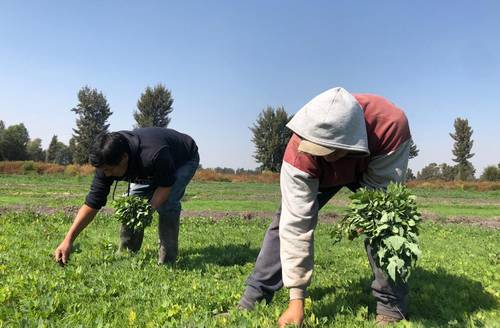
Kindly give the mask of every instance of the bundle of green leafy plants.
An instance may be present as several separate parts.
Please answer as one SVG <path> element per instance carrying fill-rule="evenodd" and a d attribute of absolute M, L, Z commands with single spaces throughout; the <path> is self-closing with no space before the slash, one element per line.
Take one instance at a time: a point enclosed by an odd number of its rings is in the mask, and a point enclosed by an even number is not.
<path fill-rule="evenodd" d="M 373 250 L 374 256 L 380 268 L 395 282 L 398 278 L 406 282 L 421 253 L 418 236 L 418 224 L 421 220 L 417 207 L 414 195 L 402 184 L 391 183 L 386 190 L 361 188 L 350 197 L 352 201 L 345 216 L 332 232 L 334 243 L 338 243 L 345 235 L 351 240 L 361 235 L 366 237 Z"/>
<path fill-rule="evenodd" d="M 148 226 L 151 225 L 153 217 L 153 210 L 147 199 L 139 196 L 132 195 L 130 196 L 122 197 L 118 198 L 113 201 L 113 206 L 115 209 L 114 218 L 133 231 L 142 230 Z"/>

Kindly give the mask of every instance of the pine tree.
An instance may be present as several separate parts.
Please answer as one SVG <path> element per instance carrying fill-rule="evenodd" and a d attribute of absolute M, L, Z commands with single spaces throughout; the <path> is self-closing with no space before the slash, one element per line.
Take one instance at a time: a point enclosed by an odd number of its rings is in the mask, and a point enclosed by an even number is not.
<path fill-rule="evenodd" d="M 4 160 L 3 149 L 3 137 L 5 130 L 5 125 L 3 121 L 1 119 L 0 122 L 0 161 Z"/>
<path fill-rule="evenodd" d="M 254 125 L 249 129 L 253 132 L 253 136 L 252 140 L 256 148 L 254 156 L 257 162 L 261 164 L 261 169 L 276 172 L 280 170 L 284 153 L 288 142 L 292 133 L 286 126 L 291 118 L 282 106 L 275 109 L 272 107 L 266 107 L 259 115 Z"/>
<path fill-rule="evenodd" d="M 36 138 L 34 139 L 29 141 L 27 145 L 27 149 L 28 159 L 35 161 L 44 161 L 45 159 L 44 153 L 41 146 L 41 142 L 42 142 L 40 138 Z"/>
<path fill-rule="evenodd" d="M 56 157 L 59 150 L 59 143 L 57 135 L 54 135 L 52 138 L 48 148 L 47 147 L 46 154 L 46 162 L 51 163 L 55 163 L 56 161 Z"/>
<path fill-rule="evenodd" d="M 413 180 L 417 179 L 416 178 L 413 172 L 410 168 L 407 168 L 406 179 L 408 181 Z"/>
<path fill-rule="evenodd" d="M 170 91 L 161 84 L 159 84 L 152 88 L 148 86 L 137 102 L 137 111 L 134 112 L 134 117 L 137 123 L 136 126 L 140 128 L 147 127 L 167 127 L 170 122 L 169 114 L 173 111 L 172 105 L 173 103 L 173 99 Z"/>
<path fill-rule="evenodd" d="M 54 135 L 46 152 L 46 161 L 52 163 L 64 165 L 70 164 L 72 161 L 72 157 L 71 153 L 70 148 L 63 143 L 59 141 L 56 135 Z"/>
<path fill-rule="evenodd" d="M 413 140 L 413 139 L 410 140 L 410 144 L 409 159 L 410 159 L 414 158 L 418 156 L 419 150 Z"/>
<path fill-rule="evenodd" d="M 471 151 L 473 145 L 473 141 L 471 138 L 473 131 L 470 127 L 467 119 L 457 118 L 454 123 L 455 132 L 454 134 L 450 133 L 450 136 L 455 140 L 454 147 L 452 152 L 455 157 L 453 161 L 457 163 L 457 178 L 460 180 L 469 180 L 474 179 L 475 170 L 471 162 L 467 161 L 475 155 Z"/>
<path fill-rule="evenodd" d="M 78 93 L 79 104 L 71 110 L 77 114 L 76 124 L 77 128 L 73 129 L 74 133 L 73 137 L 75 142 L 74 155 L 74 162 L 80 164 L 88 163 L 89 149 L 94 139 L 98 134 L 107 130 L 109 126 L 106 122 L 112 113 L 104 95 L 96 89 L 91 89 L 87 86 L 84 86 Z"/>
<path fill-rule="evenodd" d="M 54 162 L 61 165 L 67 165 L 71 163 L 72 157 L 68 146 L 61 142 L 59 142 L 57 146 L 57 151 Z"/>
<path fill-rule="evenodd" d="M 70 157 L 70 163 L 74 163 L 74 159 L 76 151 L 76 142 L 74 137 L 73 137 L 69 139 L 68 150 Z"/>

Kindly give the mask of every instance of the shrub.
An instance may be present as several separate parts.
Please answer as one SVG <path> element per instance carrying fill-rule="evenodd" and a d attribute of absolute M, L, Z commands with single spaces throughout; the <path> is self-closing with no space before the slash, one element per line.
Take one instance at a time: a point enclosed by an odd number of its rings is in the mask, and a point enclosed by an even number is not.
<path fill-rule="evenodd" d="M 487 181 L 495 181 L 500 180 L 500 169 L 495 166 L 489 166 L 487 167 L 486 167 L 481 175 L 480 180 Z"/>
<path fill-rule="evenodd" d="M 22 163 L 21 168 L 21 172 L 24 174 L 31 172 L 34 172 L 36 168 L 35 167 L 35 163 L 32 161 L 26 161 Z"/>

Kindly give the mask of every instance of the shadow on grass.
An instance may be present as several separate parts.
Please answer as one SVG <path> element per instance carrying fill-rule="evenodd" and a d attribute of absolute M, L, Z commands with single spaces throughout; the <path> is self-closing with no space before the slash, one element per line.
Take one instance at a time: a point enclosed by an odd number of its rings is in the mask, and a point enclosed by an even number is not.
<path fill-rule="evenodd" d="M 430 271 L 417 267 L 410 278 L 410 302 L 409 315 L 411 321 L 420 322 L 425 326 L 445 325 L 449 323 L 459 324 L 468 322 L 471 315 L 480 310 L 489 310 L 496 309 L 499 305 L 495 297 L 486 291 L 480 282 L 448 273 L 442 267 L 434 271 Z M 354 282 L 348 286 L 341 286 L 337 292 L 336 287 L 324 288 L 314 288 L 309 291 L 313 300 L 319 301 L 331 294 L 335 296 L 332 301 L 327 301 L 315 305 L 315 316 L 320 317 L 326 317 L 333 320 L 338 313 L 344 313 L 347 309 L 356 314 L 361 307 L 368 307 L 369 313 L 373 313 L 375 309 L 375 300 L 371 295 L 371 279 L 364 278 Z"/>
<path fill-rule="evenodd" d="M 243 265 L 250 262 L 253 263 L 256 259 L 260 249 L 252 248 L 247 244 L 229 244 L 227 245 L 212 245 L 200 248 L 191 248 L 186 250 L 182 253 L 177 265 L 182 268 L 198 268 L 208 264 L 213 264 L 223 266 Z"/>
<path fill-rule="evenodd" d="M 177 267 L 181 269 L 197 269 L 205 267 L 205 265 L 210 264 L 221 266 L 243 265 L 247 263 L 253 263 L 256 259 L 260 249 L 252 248 L 247 244 L 229 244 L 227 245 L 213 245 L 197 248 L 181 249 L 178 260 L 175 265 Z M 158 255 L 157 251 L 150 250 L 146 252 L 145 259 L 156 259 Z"/>

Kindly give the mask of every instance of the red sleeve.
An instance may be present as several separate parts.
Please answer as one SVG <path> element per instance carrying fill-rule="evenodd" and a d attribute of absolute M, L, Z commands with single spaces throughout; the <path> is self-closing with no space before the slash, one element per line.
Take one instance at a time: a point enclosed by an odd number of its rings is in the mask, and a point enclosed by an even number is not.
<path fill-rule="evenodd" d="M 283 160 L 298 169 L 309 174 L 312 178 L 319 178 L 321 174 L 320 166 L 316 157 L 309 154 L 298 151 L 298 148 L 301 141 L 300 137 L 294 133 L 291 138 L 286 148 Z"/>

